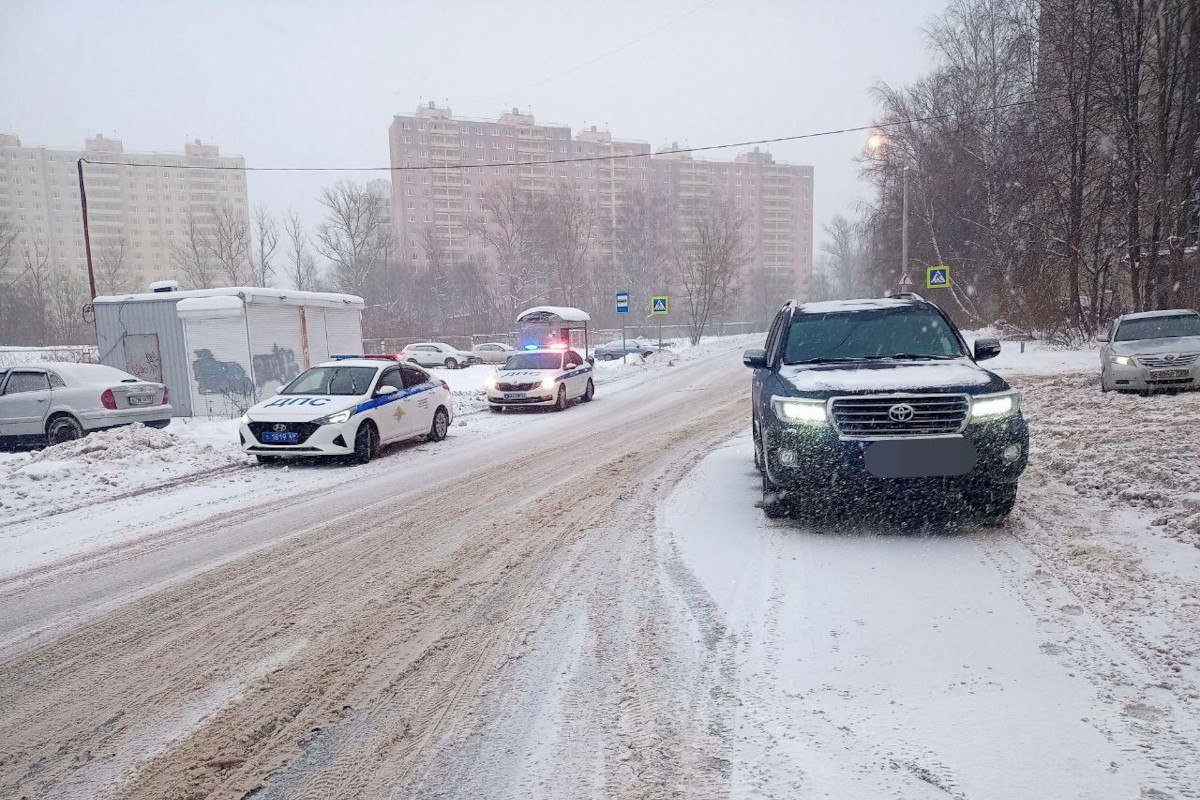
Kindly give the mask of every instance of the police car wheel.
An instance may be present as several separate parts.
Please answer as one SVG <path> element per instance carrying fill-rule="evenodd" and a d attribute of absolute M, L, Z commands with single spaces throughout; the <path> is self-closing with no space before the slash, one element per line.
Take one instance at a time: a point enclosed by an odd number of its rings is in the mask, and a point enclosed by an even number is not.
<path fill-rule="evenodd" d="M 581 402 L 590 402 L 594 396 L 594 386 L 593 382 L 590 378 L 587 382 L 585 391 L 581 398 Z"/>
<path fill-rule="evenodd" d="M 427 437 L 428 441 L 439 442 L 445 439 L 448 433 L 449 421 L 448 415 L 444 409 L 439 407 L 435 412 L 429 433 Z"/>
<path fill-rule="evenodd" d="M 567 397 L 565 385 L 560 385 L 555 405 L 553 407 L 555 411 L 564 411 L 567 407 Z"/>
<path fill-rule="evenodd" d="M 355 437 L 354 461 L 361 464 L 367 464 L 375 454 L 378 446 L 378 435 L 372 425 L 365 423 L 359 427 Z"/>

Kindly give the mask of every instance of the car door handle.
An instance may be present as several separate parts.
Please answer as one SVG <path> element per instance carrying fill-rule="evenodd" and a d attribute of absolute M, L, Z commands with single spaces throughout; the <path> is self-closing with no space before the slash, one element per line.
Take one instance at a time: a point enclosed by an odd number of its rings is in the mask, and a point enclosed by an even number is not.
<path fill-rule="evenodd" d="M 36 401 L 40 403 L 44 403 L 47 402 L 47 398 L 37 398 Z"/>

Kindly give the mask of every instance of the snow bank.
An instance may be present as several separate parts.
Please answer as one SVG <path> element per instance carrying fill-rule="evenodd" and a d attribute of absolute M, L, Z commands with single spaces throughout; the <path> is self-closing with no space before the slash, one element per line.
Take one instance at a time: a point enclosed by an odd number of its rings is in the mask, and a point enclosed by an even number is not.
<path fill-rule="evenodd" d="M 81 439 L 32 452 L 0 453 L 0 474 L 4 488 L 0 495 L 0 547 L 3 540 L 3 525 L 36 515 L 43 516 L 215 470 L 250 463 L 237 447 L 236 422 L 221 420 L 183 426 L 179 434 L 176 422 L 167 431 L 134 425 L 95 432 Z"/>
<path fill-rule="evenodd" d="M 62 345 L 56 346 L 22 347 L 12 346 L 0 346 L 0 368 L 46 362 L 93 363 L 98 362 L 98 348 L 91 345 Z"/>

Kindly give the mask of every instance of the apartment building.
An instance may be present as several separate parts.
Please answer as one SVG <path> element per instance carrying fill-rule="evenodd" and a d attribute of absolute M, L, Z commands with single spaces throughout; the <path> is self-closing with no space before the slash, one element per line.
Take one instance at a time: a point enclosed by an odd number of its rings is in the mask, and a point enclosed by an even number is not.
<path fill-rule="evenodd" d="M 742 210 L 751 257 L 746 278 L 764 271 L 778 293 L 806 297 L 811 286 L 813 225 L 812 220 L 813 167 L 775 162 L 769 153 L 755 149 L 728 161 L 703 160 L 684 153 L 654 153 L 648 142 L 617 138 L 595 127 L 577 132 L 565 125 L 537 122 L 532 115 L 513 109 L 492 120 L 455 117 L 450 109 L 429 103 L 412 114 L 395 115 L 389 130 L 394 228 L 402 253 L 413 262 L 424 258 L 424 244 L 431 231 L 444 253 L 456 260 L 483 256 L 483 246 L 471 233 L 469 219 L 482 213 L 481 197 L 499 182 L 516 179 L 524 190 L 548 191 L 560 181 L 572 184 L 595 204 L 598 222 L 594 252 L 596 259 L 613 258 L 614 233 L 623 198 L 632 185 L 663 189 L 674 202 L 681 233 L 686 233 L 691 216 L 711 196 L 727 197 Z M 560 159 L 586 159 L 573 163 L 530 164 Z M 406 172 L 403 167 L 425 167 Z"/>
<path fill-rule="evenodd" d="M 10 278 L 24 270 L 26 258 L 47 258 L 51 269 L 74 270 L 86 280 L 86 263 L 76 162 L 80 157 L 96 163 L 84 163 L 91 244 L 99 294 L 144 288 L 148 282 L 163 278 L 184 278 L 175 267 L 171 246 L 183 244 L 191 218 L 200 232 L 211 231 L 217 211 L 224 206 L 250 220 L 243 158 L 220 155 L 218 145 L 196 141 L 185 144 L 183 153 L 126 153 L 120 140 L 97 136 L 86 139 L 82 150 L 23 146 L 16 135 L 0 133 L 0 220 L 8 220 L 20 233 L 15 256 L 5 268 Z M 186 169 L 197 166 L 237 168 L 233 169 Z"/>

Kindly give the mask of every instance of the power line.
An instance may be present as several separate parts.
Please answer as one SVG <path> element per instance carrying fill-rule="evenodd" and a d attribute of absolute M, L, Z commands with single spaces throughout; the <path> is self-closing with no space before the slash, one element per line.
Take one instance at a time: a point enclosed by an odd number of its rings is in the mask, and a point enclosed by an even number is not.
<path fill-rule="evenodd" d="M 652 152 L 625 153 L 567 158 L 546 159 L 518 162 L 493 162 L 473 164 L 419 165 L 367 167 L 266 167 L 219 165 L 168 165 L 152 163 L 81 160 L 86 164 L 151 168 L 260 172 L 413 172 L 439 170 L 465 170 L 499 168 L 512 168 L 634 159 L 775 144 L 846 134 L 880 130 L 900 126 L 937 121 L 1033 105 L 1050 98 L 1042 97 L 953 112 L 794 135 L 692 147 L 673 148 Z"/>

